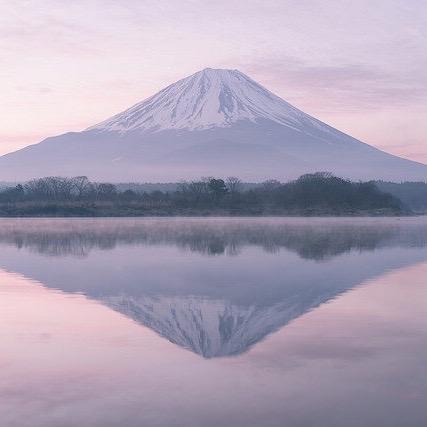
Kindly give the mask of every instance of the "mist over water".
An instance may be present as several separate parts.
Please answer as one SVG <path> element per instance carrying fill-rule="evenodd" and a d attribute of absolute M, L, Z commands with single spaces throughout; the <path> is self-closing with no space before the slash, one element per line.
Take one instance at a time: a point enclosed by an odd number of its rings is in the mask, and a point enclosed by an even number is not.
<path fill-rule="evenodd" d="M 0 319 L 1 325 L 0 358 L 0 418 L 4 426 L 172 426 L 420 426 L 426 423 L 427 374 L 424 359 L 427 349 L 427 218 L 287 219 L 277 218 L 105 219 L 0 220 Z"/>
<path fill-rule="evenodd" d="M 109 250 L 124 245 L 168 245 L 191 251 L 209 255 L 235 255 L 247 246 L 258 247 L 267 252 L 275 252 L 285 249 L 295 252 L 303 258 L 320 260 L 354 250 L 364 251 L 386 246 L 425 246 L 427 242 L 426 220 L 417 218 L 286 218 L 199 218 L 177 219 L 166 218 L 138 219 L 48 219 L 2 219 L 0 231 L 0 244 L 6 244 L 52 256 L 88 256 L 92 250 L 101 249 Z"/>

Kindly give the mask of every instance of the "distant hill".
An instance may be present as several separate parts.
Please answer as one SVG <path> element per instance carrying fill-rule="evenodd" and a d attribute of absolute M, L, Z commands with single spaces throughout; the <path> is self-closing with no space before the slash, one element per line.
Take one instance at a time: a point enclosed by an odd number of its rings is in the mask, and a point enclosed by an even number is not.
<path fill-rule="evenodd" d="M 409 208 L 415 212 L 422 213 L 427 213 L 427 182 L 405 182 L 401 183 L 385 182 L 380 181 L 375 183 L 381 191 L 391 194 L 399 199 Z"/>

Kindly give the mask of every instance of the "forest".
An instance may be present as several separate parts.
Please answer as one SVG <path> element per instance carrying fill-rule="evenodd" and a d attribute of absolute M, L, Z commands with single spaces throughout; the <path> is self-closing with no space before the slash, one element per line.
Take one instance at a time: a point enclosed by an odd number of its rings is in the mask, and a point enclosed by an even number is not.
<path fill-rule="evenodd" d="M 427 182 L 405 182 L 399 183 L 380 181 L 375 183 L 381 191 L 389 193 L 401 200 L 403 204 L 416 213 L 427 213 Z"/>
<path fill-rule="evenodd" d="M 25 183 L 6 188 L 0 191 L 0 216 L 7 217 L 56 216 L 170 216 L 240 215 L 251 216 L 271 215 L 310 216 L 395 215 L 411 214 L 410 210 L 396 196 L 380 190 L 375 182 L 352 182 L 332 175 L 326 172 L 319 172 L 305 175 L 285 184 L 275 180 L 268 180 L 255 186 L 244 185 L 241 180 L 235 177 L 221 178 L 209 177 L 191 181 L 183 181 L 167 191 L 156 190 L 142 191 L 121 188 L 115 184 L 91 182 L 87 177 L 48 177 L 31 180 Z"/>

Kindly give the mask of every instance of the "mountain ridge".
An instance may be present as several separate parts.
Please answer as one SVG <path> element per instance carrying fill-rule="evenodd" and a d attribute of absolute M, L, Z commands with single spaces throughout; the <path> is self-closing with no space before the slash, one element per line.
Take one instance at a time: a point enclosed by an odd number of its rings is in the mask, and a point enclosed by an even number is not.
<path fill-rule="evenodd" d="M 134 130 L 156 131 L 167 129 L 188 129 L 193 130 L 208 129 L 212 127 L 227 127 L 240 120 L 248 120 L 253 122 L 261 118 L 271 120 L 275 122 L 298 130 L 304 122 L 310 119 L 314 125 L 327 129 L 327 125 L 299 110 L 262 86 L 240 71 L 236 70 L 206 68 L 174 83 L 152 96 L 136 104 L 130 108 L 108 119 L 86 129 L 91 130 L 124 132 Z"/>
<path fill-rule="evenodd" d="M 156 94 L 126 110 L 81 132 L 72 132 L 46 139 L 39 143 L 0 157 L 0 181 L 17 181 L 51 175 L 73 176 L 85 175 L 94 180 L 117 182 L 164 182 L 198 178 L 202 176 L 237 176 L 244 180 L 256 182 L 268 179 L 291 180 L 303 174 L 318 171 L 329 171 L 341 177 L 358 180 L 423 181 L 427 180 L 427 165 L 393 156 L 358 140 L 322 122 L 294 107 L 238 70 L 205 69 L 168 86 Z"/>

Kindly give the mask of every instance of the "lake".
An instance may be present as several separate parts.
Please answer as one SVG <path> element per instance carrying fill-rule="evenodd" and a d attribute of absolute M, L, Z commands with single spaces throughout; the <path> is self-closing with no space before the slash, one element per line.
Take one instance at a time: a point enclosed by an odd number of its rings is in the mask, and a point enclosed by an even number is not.
<path fill-rule="evenodd" d="M 0 427 L 177 427 L 394 427 L 421 427 L 427 425 L 427 218 L 282 219 L 278 218 L 108 219 L 0 219 Z"/>

